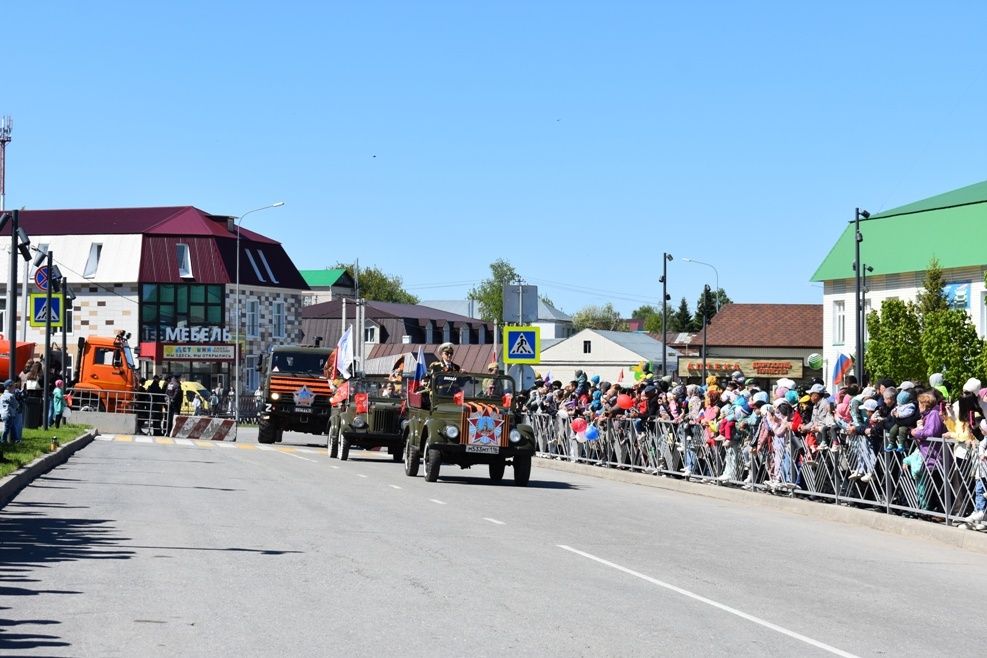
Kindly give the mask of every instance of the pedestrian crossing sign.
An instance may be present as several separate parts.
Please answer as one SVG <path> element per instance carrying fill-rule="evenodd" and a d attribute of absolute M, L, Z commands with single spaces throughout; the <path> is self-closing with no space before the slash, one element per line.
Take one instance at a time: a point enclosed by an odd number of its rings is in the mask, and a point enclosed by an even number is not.
<path fill-rule="evenodd" d="M 51 307 L 48 306 L 47 293 L 29 293 L 30 302 L 29 307 L 30 312 L 29 321 L 30 326 L 37 328 L 46 326 L 46 315 L 50 315 L 52 328 L 61 328 L 63 323 L 63 317 L 64 299 L 61 293 L 53 293 L 51 297 Z"/>
<path fill-rule="evenodd" d="M 508 326 L 503 328 L 504 362 L 510 364 L 535 364 L 540 363 L 541 346 L 540 341 L 540 327 L 534 326 Z"/>

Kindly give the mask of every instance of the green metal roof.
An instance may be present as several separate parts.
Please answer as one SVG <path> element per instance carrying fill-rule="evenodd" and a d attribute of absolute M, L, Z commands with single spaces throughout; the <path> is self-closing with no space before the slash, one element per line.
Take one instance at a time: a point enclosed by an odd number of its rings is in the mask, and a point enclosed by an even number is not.
<path fill-rule="evenodd" d="M 863 239 L 861 246 L 861 261 L 875 269 L 869 276 L 924 271 L 934 256 L 944 269 L 987 265 L 987 255 L 982 247 L 987 238 L 987 181 L 985 181 L 880 213 L 860 222 L 860 228 Z M 854 278 L 854 225 L 851 221 L 810 280 L 817 282 Z"/>
<path fill-rule="evenodd" d="M 338 269 L 299 270 L 305 281 L 311 288 L 320 287 L 330 287 L 336 284 L 346 273 L 345 269 Z"/>

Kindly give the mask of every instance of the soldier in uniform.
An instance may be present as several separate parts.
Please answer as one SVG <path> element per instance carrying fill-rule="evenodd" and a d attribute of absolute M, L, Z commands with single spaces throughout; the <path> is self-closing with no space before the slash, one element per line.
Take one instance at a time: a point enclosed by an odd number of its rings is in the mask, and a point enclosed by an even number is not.
<path fill-rule="evenodd" d="M 444 373 L 461 371 L 460 366 L 453 361 L 454 347 L 452 343 L 447 342 L 440 345 L 438 352 L 439 360 L 432 363 L 429 368 L 431 374 L 439 372 Z"/>

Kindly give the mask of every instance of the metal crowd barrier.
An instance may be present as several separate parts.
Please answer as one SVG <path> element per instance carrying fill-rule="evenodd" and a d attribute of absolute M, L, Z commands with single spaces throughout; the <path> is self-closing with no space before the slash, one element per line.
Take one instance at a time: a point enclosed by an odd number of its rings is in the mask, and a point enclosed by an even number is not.
<path fill-rule="evenodd" d="M 168 412 L 169 404 L 168 398 L 165 394 L 142 391 L 109 391 L 74 388 L 70 388 L 67 393 L 71 398 L 71 410 L 76 411 L 94 411 L 108 413 L 118 413 L 135 414 L 138 419 L 138 428 L 142 433 L 150 435 L 167 435 L 169 416 Z"/>
<path fill-rule="evenodd" d="M 740 487 L 748 490 L 796 496 L 822 502 L 857 506 L 884 512 L 938 519 L 950 524 L 973 512 L 977 459 L 977 445 L 939 438 L 929 439 L 927 457 L 905 459 L 918 447 L 915 441 L 907 453 L 884 452 L 884 442 L 838 432 L 830 448 L 820 450 L 814 441 L 790 432 L 780 437 L 758 432 L 758 426 L 736 432 L 732 441 L 709 435 L 700 425 L 618 418 L 594 421 L 600 435 L 594 441 L 572 431 L 570 417 L 529 414 L 526 420 L 534 427 L 539 457 L 577 462 Z M 919 461 L 916 469 L 909 464 Z"/>

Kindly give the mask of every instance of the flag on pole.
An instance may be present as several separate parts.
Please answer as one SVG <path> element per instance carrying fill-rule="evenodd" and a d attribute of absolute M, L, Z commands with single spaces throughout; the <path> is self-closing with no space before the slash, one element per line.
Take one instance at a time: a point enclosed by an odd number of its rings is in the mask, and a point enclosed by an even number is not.
<path fill-rule="evenodd" d="M 853 367 L 853 359 L 844 354 L 840 354 L 836 361 L 833 372 L 832 381 L 834 386 L 841 384 L 845 376 Z"/>
<path fill-rule="evenodd" d="M 551 372 L 552 371 L 548 370 L 544 378 L 544 385 L 546 386 L 550 386 L 553 380 L 552 377 Z"/>
<path fill-rule="evenodd" d="M 342 335 L 337 344 L 337 359 L 336 368 L 342 377 L 347 379 L 351 376 L 350 369 L 354 360 L 354 354 L 352 338 L 353 329 L 351 324 Z"/>
<path fill-rule="evenodd" d="M 620 383 L 623 381 L 624 375 L 624 371 L 625 370 L 621 369 L 616 380 L 616 383 Z"/>
<path fill-rule="evenodd" d="M 414 378 L 409 384 L 408 393 L 417 393 L 421 387 L 422 382 L 426 374 L 425 359 L 423 351 L 423 346 L 420 345 L 417 354 L 414 374 Z"/>

